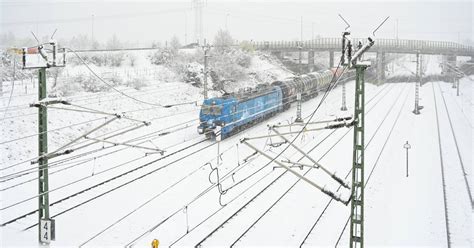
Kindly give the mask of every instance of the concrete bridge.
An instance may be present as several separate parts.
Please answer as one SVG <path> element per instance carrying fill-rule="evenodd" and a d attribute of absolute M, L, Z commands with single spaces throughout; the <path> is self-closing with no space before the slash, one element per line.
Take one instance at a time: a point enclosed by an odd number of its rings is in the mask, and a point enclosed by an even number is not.
<path fill-rule="evenodd" d="M 385 79 L 386 53 L 395 54 L 443 55 L 444 62 L 455 64 L 458 56 L 467 56 L 474 60 L 474 47 L 453 42 L 439 41 L 416 40 L 394 39 L 376 39 L 373 47 L 367 52 L 372 53 L 376 53 L 376 68 L 378 81 L 380 82 Z M 329 67 L 334 67 L 334 52 L 341 52 L 342 46 L 341 38 L 320 38 L 318 39 L 303 41 L 272 41 L 250 42 L 254 49 L 259 50 L 268 51 L 282 59 L 282 53 L 287 52 L 299 52 L 301 60 L 302 53 L 308 53 L 308 67 L 314 67 L 314 52 L 329 52 Z M 367 42 L 367 38 L 352 38 L 353 47 L 355 48 L 359 41 L 363 44 Z"/>
<path fill-rule="evenodd" d="M 375 52 L 397 53 L 410 54 L 414 54 L 418 53 L 423 54 L 460 56 L 474 56 L 474 47 L 472 46 L 460 44 L 454 42 L 438 41 L 415 40 L 393 39 L 376 39 L 373 47 L 368 51 Z M 287 52 L 296 52 L 301 49 L 305 50 L 322 51 L 332 51 L 341 52 L 341 38 L 321 38 L 307 41 L 271 41 L 251 42 L 254 48 L 258 50 L 278 51 Z M 358 44 L 359 41 L 364 43 L 368 40 L 365 38 L 351 38 L 354 45 Z"/>

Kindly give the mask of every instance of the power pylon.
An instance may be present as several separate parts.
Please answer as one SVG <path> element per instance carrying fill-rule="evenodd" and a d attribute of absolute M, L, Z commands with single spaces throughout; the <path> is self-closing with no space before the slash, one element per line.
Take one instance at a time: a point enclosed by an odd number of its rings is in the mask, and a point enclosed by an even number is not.
<path fill-rule="evenodd" d="M 203 42 L 203 31 L 202 12 L 203 4 L 201 0 L 195 0 L 193 1 L 194 15 L 195 19 L 194 35 L 194 39 L 198 44 L 202 44 L 200 43 Z"/>

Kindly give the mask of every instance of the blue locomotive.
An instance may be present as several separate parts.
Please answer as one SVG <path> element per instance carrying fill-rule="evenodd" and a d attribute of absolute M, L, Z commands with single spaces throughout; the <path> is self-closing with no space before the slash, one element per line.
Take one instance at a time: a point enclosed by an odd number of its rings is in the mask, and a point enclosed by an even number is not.
<path fill-rule="evenodd" d="M 261 84 L 254 88 L 242 90 L 230 94 L 226 94 L 221 97 L 207 99 L 203 102 L 200 113 L 200 124 L 197 132 L 211 138 L 215 138 L 219 129 L 221 138 L 224 139 L 261 121 L 275 115 L 280 112 L 290 108 L 292 102 L 296 101 L 296 94 L 301 91 L 302 100 L 307 100 L 316 96 L 319 90 L 327 87 L 333 78 L 335 71 L 330 70 L 326 70 L 321 72 L 315 72 L 296 77 L 288 78 L 284 80 L 274 82 L 270 85 L 265 85 Z"/>

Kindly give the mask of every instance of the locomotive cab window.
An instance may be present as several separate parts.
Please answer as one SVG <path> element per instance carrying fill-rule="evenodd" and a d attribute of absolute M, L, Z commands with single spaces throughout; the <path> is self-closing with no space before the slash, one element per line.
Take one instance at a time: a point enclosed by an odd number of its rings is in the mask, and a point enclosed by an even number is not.
<path fill-rule="evenodd" d="M 222 110 L 222 106 L 212 106 L 211 113 L 213 115 L 221 115 Z"/>
<path fill-rule="evenodd" d="M 202 113 L 206 115 L 220 115 L 222 110 L 222 106 L 216 105 L 204 105 L 206 106 L 202 106 Z"/>

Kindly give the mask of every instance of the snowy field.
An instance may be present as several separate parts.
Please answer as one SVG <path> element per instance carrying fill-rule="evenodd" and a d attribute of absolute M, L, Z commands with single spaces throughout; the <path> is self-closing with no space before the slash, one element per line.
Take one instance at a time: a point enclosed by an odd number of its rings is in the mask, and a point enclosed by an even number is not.
<path fill-rule="evenodd" d="M 50 216 L 56 220 L 56 239 L 50 246 L 149 246 L 153 239 L 160 239 L 160 246 L 186 247 L 198 245 L 224 247 L 233 246 L 348 247 L 349 206 L 333 200 L 310 185 L 272 163 L 239 141 L 243 138 L 268 134 L 267 124 L 288 123 L 295 119 L 296 106 L 245 131 L 218 143 L 209 141 L 197 134 L 199 106 L 192 104 L 167 108 L 145 105 L 112 91 L 105 93 L 81 93 L 69 97 L 74 106 L 60 106 L 84 111 L 84 107 L 112 114 L 121 113 L 127 118 L 117 119 L 70 147 L 78 151 L 50 160 Z M 424 84 L 420 90 L 422 110 L 420 115 L 414 115 L 414 83 L 384 84 L 380 86 L 366 84 L 365 171 L 365 242 L 368 247 L 387 246 L 409 246 L 446 247 L 448 240 L 455 247 L 472 247 L 472 135 L 473 125 L 472 78 L 461 78 L 459 97 L 449 83 L 436 81 Z M 35 100 L 35 88 L 25 95 L 23 87 L 17 87 L 7 114 L 8 95 L 0 97 L 3 120 L 1 124 L 0 222 L 4 223 L 28 213 L 25 217 L 0 228 L 2 246 L 33 246 L 37 245 L 37 183 L 37 168 L 29 162 L 36 159 L 37 110 L 27 106 Z M 304 133 L 294 143 L 331 171 L 349 182 L 351 173 L 353 129 L 345 128 Z M 109 115 L 50 108 L 48 115 L 50 152 L 113 118 Z M 165 105 L 202 99 L 200 89 L 181 82 L 163 82 L 151 76 L 157 82 L 140 90 L 124 87 L 119 90 L 141 100 Z M 313 120 L 326 120 L 353 115 L 354 81 L 346 84 L 348 111 L 341 111 L 341 87 L 335 88 L 320 106 Z M 350 193 L 319 169 L 296 169 L 302 175 L 347 199 Z M 248 141 L 274 157 L 287 146 L 270 146 L 282 141 L 277 138 Z M 272 75 L 281 77 L 290 75 L 263 60 L 256 60 L 253 67 L 260 71 L 276 70 Z M 288 148 L 278 160 L 310 162 L 292 148 Z M 303 116 L 307 119 L 321 100 L 321 95 L 302 104 Z M 434 74 L 440 69 L 434 57 L 427 61 L 427 71 Z M 410 143 L 408 177 L 406 177 L 405 141 Z M 401 75 L 413 69 L 413 62 L 396 68 Z M 142 121 L 148 121 L 152 124 L 146 127 Z M 12 90 L 10 84 L 4 91 Z"/>

